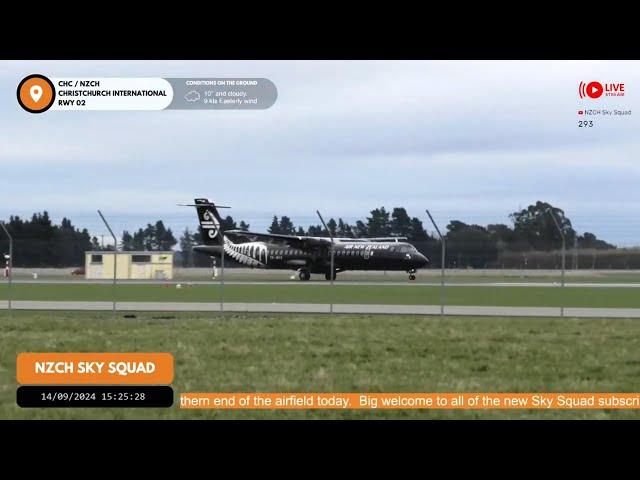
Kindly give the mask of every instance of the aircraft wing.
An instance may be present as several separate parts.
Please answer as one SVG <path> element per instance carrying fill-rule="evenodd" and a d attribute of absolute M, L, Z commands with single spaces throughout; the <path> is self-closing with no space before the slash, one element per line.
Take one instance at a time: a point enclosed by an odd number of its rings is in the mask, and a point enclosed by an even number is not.
<path fill-rule="evenodd" d="M 326 246 L 331 244 L 331 240 L 328 238 L 323 238 L 291 235 L 262 233 L 250 232 L 242 230 L 225 230 L 224 233 L 244 237 L 252 241 L 256 241 L 260 240 L 265 241 L 283 241 L 290 245 L 303 247 L 320 246 Z"/>
<path fill-rule="evenodd" d="M 365 238 L 364 240 L 372 242 L 403 242 L 408 240 L 408 237 L 373 237 L 371 238 Z"/>

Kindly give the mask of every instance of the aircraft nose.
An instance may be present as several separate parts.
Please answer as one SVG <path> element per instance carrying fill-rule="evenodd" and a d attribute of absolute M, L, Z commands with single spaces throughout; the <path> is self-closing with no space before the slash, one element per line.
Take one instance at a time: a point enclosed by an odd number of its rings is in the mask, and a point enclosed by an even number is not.
<path fill-rule="evenodd" d="M 414 268 L 421 268 L 426 266 L 430 263 L 427 257 L 420 253 L 419 253 L 415 255 L 415 261 L 416 267 Z"/>

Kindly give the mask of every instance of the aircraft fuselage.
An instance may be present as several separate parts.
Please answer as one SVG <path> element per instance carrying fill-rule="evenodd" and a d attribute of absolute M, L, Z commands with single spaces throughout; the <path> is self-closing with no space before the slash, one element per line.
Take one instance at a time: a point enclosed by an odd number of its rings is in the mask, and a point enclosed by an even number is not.
<path fill-rule="evenodd" d="M 330 271 L 331 253 L 331 246 L 308 249 L 290 246 L 283 242 L 267 242 L 263 241 L 237 242 L 231 241 L 225 234 L 224 239 L 224 249 L 227 256 L 244 265 L 254 268 L 283 269 L 296 270 L 306 268 L 312 273 L 326 273 Z M 427 265 L 429 261 L 408 242 L 374 242 L 358 240 L 340 239 L 335 241 L 333 248 L 334 258 L 334 267 L 335 271 L 356 270 L 385 270 L 414 271 Z M 194 250 L 214 256 L 220 256 L 221 246 L 197 246 Z"/>

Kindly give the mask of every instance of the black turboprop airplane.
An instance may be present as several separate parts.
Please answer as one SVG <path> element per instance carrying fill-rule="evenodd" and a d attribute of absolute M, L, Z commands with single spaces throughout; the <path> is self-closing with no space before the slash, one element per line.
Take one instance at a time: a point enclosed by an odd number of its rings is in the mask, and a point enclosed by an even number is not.
<path fill-rule="evenodd" d="M 194 205 L 197 211 L 201 234 L 204 244 L 193 247 L 196 252 L 217 257 L 221 255 L 222 247 L 227 255 L 240 263 L 253 268 L 296 270 L 300 279 L 304 281 L 309 280 L 312 273 L 324 274 L 327 280 L 331 280 L 331 240 L 326 237 L 316 237 L 249 232 L 241 230 L 232 230 L 220 231 L 221 219 L 217 209 L 226 207 L 218 207 L 207 199 L 195 199 Z M 416 271 L 429 263 L 428 259 L 418 251 L 402 237 L 385 237 L 383 238 L 334 238 L 334 264 L 333 279 L 340 272 L 347 270 L 388 270 L 407 271 L 410 279 L 414 281 Z"/>

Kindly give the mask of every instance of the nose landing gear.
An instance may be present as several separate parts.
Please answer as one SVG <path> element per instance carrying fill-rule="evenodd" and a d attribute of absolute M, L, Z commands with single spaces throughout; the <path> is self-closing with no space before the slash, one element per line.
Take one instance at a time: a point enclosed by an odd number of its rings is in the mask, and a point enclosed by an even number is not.
<path fill-rule="evenodd" d="M 409 273 L 409 280 L 412 281 L 416 280 L 416 275 L 414 274 L 418 271 L 415 269 L 411 269 L 406 272 Z"/>

